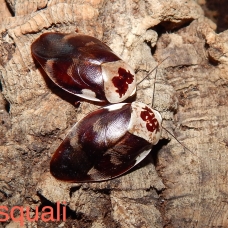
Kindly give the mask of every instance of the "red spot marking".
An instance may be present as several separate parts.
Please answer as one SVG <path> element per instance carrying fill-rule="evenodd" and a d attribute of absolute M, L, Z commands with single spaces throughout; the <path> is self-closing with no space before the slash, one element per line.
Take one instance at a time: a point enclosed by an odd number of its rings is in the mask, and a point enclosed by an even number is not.
<path fill-rule="evenodd" d="M 120 98 L 125 94 L 128 89 L 128 85 L 132 83 L 134 79 L 134 75 L 131 74 L 130 71 L 127 71 L 123 68 L 119 68 L 118 70 L 118 74 L 120 75 L 113 77 L 112 81 L 114 85 L 117 89 L 116 92 L 118 92 L 120 97 Z"/>
<path fill-rule="evenodd" d="M 159 128 L 159 124 L 157 118 L 156 120 L 155 115 L 150 108 L 146 107 L 142 109 L 146 110 L 144 111 L 142 111 L 140 117 L 146 122 L 146 126 L 148 131 L 152 132 L 156 131 L 156 133 L 160 130 Z"/>

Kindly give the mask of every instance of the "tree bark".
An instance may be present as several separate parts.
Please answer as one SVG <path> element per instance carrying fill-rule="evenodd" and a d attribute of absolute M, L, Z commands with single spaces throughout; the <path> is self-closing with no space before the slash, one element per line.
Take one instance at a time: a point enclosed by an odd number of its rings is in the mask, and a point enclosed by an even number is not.
<path fill-rule="evenodd" d="M 228 32 L 215 33 L 216 25 L 203 16 L 203 12 L 195 1 L 125 0 L 82 0 L 78 1 L 67 0 L 7 1 L 2 3 L 10 10 L 1 18 L 0 34 L 0 78 L 1 82 L 0 105 L 0 151 L 0 193 L 1 203 L 10 209 L 15 206 L 30 207 L 31 216 L 35 214 L 35 208 L 39 206 L 39 217 L 45 205 L 55 208 L 57 202 L 67 204 L 67 221 L 51 221 L 46 223 L 39 218 L 38 221 L 30 222 L 25 219 L 25 227 L 164 227 L 228 227 L 227 211 L 228 181 L 227 177 L 228 145 L 227 135 L 228 115 L 228 61 L 227 52 Z M 42 34 L 51 31 L 68 33 L 73 32 L 91 35 L 103 41 L 136 70 L 137 81 L 141 81 L 151 69 L 161 62 L 157 69 L 138 86 L 136 99 L 150 105 L 153 98 L 153 107 L 162 114 L 164 128 L 161 140 L 152 150 L 149 156 L 135 168 L 121 177 L 108 181 L 96 183 L 73 184 L 57 181 L 49 172 L 49 163 L 52 155 L 74 123 L 99 106 L 97 104 L 82 100 L 79 107 L 75 104 L 79 99 L 55 86 L 31 55 L 31 43 Z M 15 227 L 19 222 L 11 220 L 1 223 L 0 227 Z M 176 136 L 175 140 L 166 130 Z M 15 217 L 20 215 L 15 212 Z"/>

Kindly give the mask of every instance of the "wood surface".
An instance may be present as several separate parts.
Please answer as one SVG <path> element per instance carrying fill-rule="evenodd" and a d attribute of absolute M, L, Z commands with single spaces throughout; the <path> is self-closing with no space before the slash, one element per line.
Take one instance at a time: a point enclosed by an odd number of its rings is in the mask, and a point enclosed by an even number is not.
<path fill-rule="evenodd" d="M 193 0 L 186 1 L 138 0 L 61 0 L 23 0 L 1 0 L 0 3 L 5 9 L 0 11 L 0 80 L 1 84 L 0 101 L 0 204 L 11 208 L 16 205 L 31 207 L 31 217 L 36 207 L 42 208 L 47 205 L 54 207 L 56 202 L 67 202 L 67 220 L 44 223 L 40 220 L 36 222 L 25 222 L 25 227 L 91 227 L 95 228 L 108 227 L 147 227 L 151 228 L 204 227 L 228 227 L 228 180 L 227 176 L 228 146 L 228 30 L 217 35 L 215 23 L 204 17 L 201 7 Z M 32 57 L 30 47 L 32 42 L 43 33 L 52 31 L 59 32 L 74 32 L 91 35 L 102 40 L 135 69 L 137 73 L 137 81 L 143 79 L 148 72 L 161 62 L 157 71 L 153 107 L 159 111 L 163 118 L 163 126 L 176 137 L 178 141 L 164 130 L 160 141 L 145 160 L 127 174 L 112 180 L 98 183 L 72 184 L 61 182 L 54 179 L 49 172 L 49 163 L 52 155 L 67 133 L 74 124 L 89 112 L 96 109 L 99 105 L 81 99 L 79 108 L 75 103 L 80 99 L 63 91 L 54 84 Z M 136 99 L 151 105 L 155 75 L 156 70 L 138 86 Z M 0 227 L 19 227 L 19 223 L 14 221 L 0 223 Z"/>

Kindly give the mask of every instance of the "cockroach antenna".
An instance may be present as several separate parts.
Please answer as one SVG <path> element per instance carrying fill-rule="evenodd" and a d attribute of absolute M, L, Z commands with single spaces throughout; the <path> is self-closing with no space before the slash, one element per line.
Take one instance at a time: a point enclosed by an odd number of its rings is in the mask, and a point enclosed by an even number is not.
<path fill-rule="evenodd" d="M 169 58 L 169 56 L 167 57 L 161 61 L 161 62 L 157 64 L 157 66 L 150 71 L 141 81 L 137 83 L 137 86 L 141 83 L 147 78 L 149 77 L 149 75 L 155 71 L 156 71 L 155 74 L 154 82 L 153 86 L 153 90 L 154 92 L 155 91 L 155 87 L 156 77 L 157 73 L 156 75 L 158 67 L 167 59 Z M 154 94 L 156 93 L 153 92 L 152 101 L 151 107 L 153 107 L 154 99 Z"/>
<path fill-rule="evenodd" d="M 191 153 L 195 156 L 198 157 L 197 155 L 188 148 L 182 143 L 168 130 L 164 127 L 162 125 L 162 128 L 176 140 L 180 145 Z"/>
<path fill-rule="evenodd" d="M 142 80 L 137 83 L 137 86 L 142 83 L 145 79 L 149 77 L 149 76 L 153 71 L 157 70 L 160 65 L 167 59 L 169 58 L 169 56 L 167 57 L 161 61 L 161 62 L 157 64 L 157 66 L 152 69 Z M 155 75 L 155 80 L 156 78 L 156 73 Z"/>
<path fill-rule="evenodd" d="M 157 71 L 158 67 L 167 59 L 170 57 L 168 56 L 159 63 L 158 63 L 156 67 L 151 70 L 141 81 L 136 84 L 138 85 L 146 79 L 152 72 L 156 71 L 155 74 L 153 88 L 153 92 L 151 105 L 152 109 L 154 105 L 155 87 L 156 81 Z M 180 145 L 191 153 L 195 156 L 198 157 L 195 153 L 194 153 L 182 143 L 172 134 L 169 130 L 162 126 L 162 128 L 176 140 Z"/>

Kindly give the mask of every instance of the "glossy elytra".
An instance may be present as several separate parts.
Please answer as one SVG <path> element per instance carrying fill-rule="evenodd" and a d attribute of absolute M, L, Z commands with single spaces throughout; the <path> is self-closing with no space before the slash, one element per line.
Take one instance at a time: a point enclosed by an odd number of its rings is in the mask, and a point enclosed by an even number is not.
<path fill-rule="evenodd" d="M 93 37 L 85 35 L 81 35 L 73 33 L 69 34 L 57 33 L 45 33 L 36 40 L 33 43 L 31 47 L 33 57 L 38 61 L 52 81 L 60 87 L 68 92 L 89 100 L 98 101 L 107 101 L 110 103 L 118 103 L 123 101 L 134 94 L 136 90 L 136 83 L 134 70 L 111 50 L 109 47 L 99 40 Z"/>
<path fill-rule="evenodd" d="M 157 111 L 153 110 L 148 106 L 139 102 L 121 103 L 107 106 L 90 113 L 77 123 L 74 126 L 59 147 L 53 156 L 50 165 L 50 170 L 53 176 L 60 180 L 72 182 L 80 182 L 101 181 L 111 179 L 124 173 L 133 167 L 146 157 L 153 146 L 159 141 L 161 132 L 161 124 L 162 120 L 161 116 Z"/>

